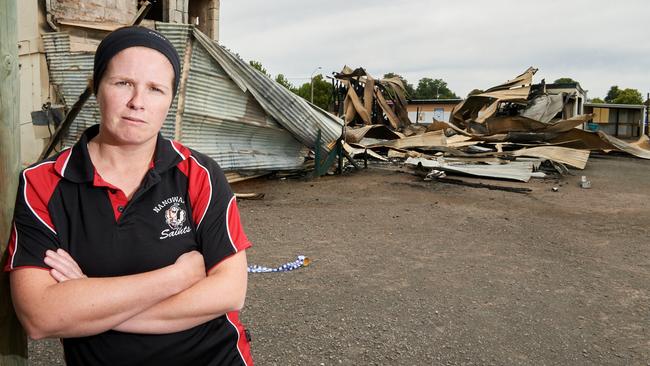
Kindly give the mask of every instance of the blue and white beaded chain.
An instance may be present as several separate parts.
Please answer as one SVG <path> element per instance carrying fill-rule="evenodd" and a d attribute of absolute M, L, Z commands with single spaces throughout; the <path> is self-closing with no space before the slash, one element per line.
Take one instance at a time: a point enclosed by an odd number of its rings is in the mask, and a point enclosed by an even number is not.
<path fill-rule="evenodd" d="M 263 266 L 255 265 L 248 265 L 248 273 L 261 273 L 278 272 L 282 272 L 291 271 L 299 268 L 308 266 L 310 263 L 310 259 L 303 255 L 299 255 L 295 261 L 286 263 L 282 265 L 275 268 L 271 268 Z"/>

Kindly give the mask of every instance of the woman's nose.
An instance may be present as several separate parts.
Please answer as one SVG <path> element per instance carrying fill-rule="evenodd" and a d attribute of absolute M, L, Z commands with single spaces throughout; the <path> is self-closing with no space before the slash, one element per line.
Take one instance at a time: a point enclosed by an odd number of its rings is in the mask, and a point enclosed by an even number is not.
<path fill-rule="evenodd" d="M 131 97 L 127 104 L 128 107 L 132 109 L 139 110 L 144 108 L 144 101 L 143 94 L 137 87 L 132 89 L 133 92 Z"/>

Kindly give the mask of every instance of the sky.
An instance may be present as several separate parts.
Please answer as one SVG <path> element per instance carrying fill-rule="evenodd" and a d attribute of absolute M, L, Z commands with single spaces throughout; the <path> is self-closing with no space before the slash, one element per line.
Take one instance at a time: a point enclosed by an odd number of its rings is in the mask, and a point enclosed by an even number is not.
<path fill-rule="evenodd" d="M 646 0 L 562 0 L 495 0 L 491 1 L 471 0 L 442 1 L 424 0 L 293 0 L 221 0 L 219 42 L 246 60 L 259 60 L 271 75 L 284 74 L 294 86 L 307 82 L 312 74 L 330 75 L 347 65 L 353 68 L 362 67 L 376 79 L 389 72 L 400 74 L 416 87 L 419 79 L 426 77 L 445 80 L 452 91 L 463 98 L 474 88 L 485 89 L 513 78 L 532 66 L 539 69 L 534 78 L 535 82 L 545 79 L 548 84 L 561 77 L 569 77 L 580 82 L 590 98 L 604 98 L 611 85 L 639 90 L 645 98 L 650 89 L 650 1 Z"/>

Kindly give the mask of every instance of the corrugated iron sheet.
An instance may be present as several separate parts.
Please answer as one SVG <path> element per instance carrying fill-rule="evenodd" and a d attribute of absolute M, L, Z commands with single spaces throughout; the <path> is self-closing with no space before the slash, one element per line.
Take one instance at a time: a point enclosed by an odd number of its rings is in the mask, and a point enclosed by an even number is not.
<path fill-rule="evenodd" d="M 157 30 L 165 35 L 176 49 L 179 55 L 181 62 L 181 74 L 183 71 L 183 65 L 182 61 L 186 51 L 186 46 L 189 41 L 189 30 L 185 27 L 176 27 L 172 24 L 159 22 L 155 22 L 156 30 Z M 161 132 L 165 137 L 172 138 L 178 138 L 175 134 L 175 123 L 178 105 L 178 92 L 177 95 L 172 102 L 166 119 L 162 127 Z"/>
<path fill-rule="evenodd" d="M 73 105 L 84 90 L 92 73 L 94 55 L 90 53 L 70 53 L 70 40 L 67 33 L 45 33 L 43 37 L 51 82 L 56 87 L 68 108 Z M 81 110 L 65 137 L 63 142 L 67 147 L 75 143 L 86 128 L 99 122 L 99 113 L 95 97 L 91 96 Z"/>
<path fill-rule="evenodd" d="M 318 111 L 302 98 L 296 95 L 257 70 L 219 45 L 193 26 L 187 26 L 192 28 L 193 35 L 213 58 L 219 63 L 228 74 L 238 85 L 242 91 L 250 91 L 263 109 L 289 131 L 301 142 L 313 149 L 318 130 L 321 129 L 323 139 L 328 142 L 337 139 L 342 133 L 343 121 L 332 115 Z"/>

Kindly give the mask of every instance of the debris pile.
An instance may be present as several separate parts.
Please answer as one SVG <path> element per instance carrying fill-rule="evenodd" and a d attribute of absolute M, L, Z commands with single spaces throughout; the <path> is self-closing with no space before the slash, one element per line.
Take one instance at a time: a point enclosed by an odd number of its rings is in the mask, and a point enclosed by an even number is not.
<path fill-rule="evenodd" d="M 402 130 L 411 124 L 406 110 L 407 102 L 405 88 L 402 82 L 398 77 L 382 79 L 374 79 L 362 68 L 352 69 L 345 65 L 343 70 L 335 75 L 335 79 L 338 80 L 339 100 L 341 95 L 345 95 L 342 105 L 342 111 L 339 107 L 339 114 L 343 115 L 346 124 L 361 124 L 365 125 L 380 124 L 386 124 L 397 130 Z"/>
<path fill-rule="evenodd" d="M 568 103 L 575 102 L 576 95 L 569 93 L 548 93 L 544 83 L 533 84 L 533 76 L 538 70 L 532 67 L 513 79 L 466 98 L 451 111 L 450 122 L 435 121 L 427 126 L 409 123 L 404 103 L 404 87 L 399 79 L 375 80 L 362 69 L 352 70 L 346 67 L 341 73 L 335 75 L 345 92 L 343 107 L 345 118 L 344 148 L 349 155 L 388 161 L 398 161 L 412 167 L 426 179 L 442 179 L 448 174 L 493 178 L 526 182 L 533 178 L 543 178 L 550 174 L 567 174 L 570 168 L 583 170 L 592 151 L 608 152 L 619 151 L 650 160 L 650 142 L 645 135 L 637 142 L 629 143 L 600 132 L 592 132 L 582 129 L 593 116 L 589 114 L 573 115 Z"/>

